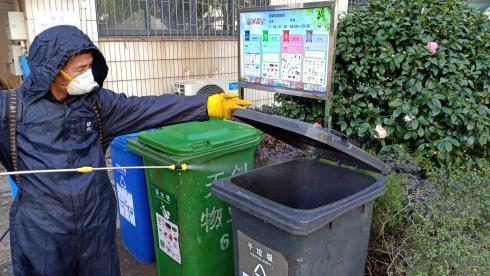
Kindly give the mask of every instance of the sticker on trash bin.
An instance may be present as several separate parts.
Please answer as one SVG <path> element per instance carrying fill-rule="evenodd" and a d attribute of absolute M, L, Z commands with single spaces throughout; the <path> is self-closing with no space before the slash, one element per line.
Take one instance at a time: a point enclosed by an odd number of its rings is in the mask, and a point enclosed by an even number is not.
<path fill-rule="evenodd" d="M 179 231 L 178 226 L 162 216 L 156 211 L 156 218 L 158 231 L 159 247 L 164 252 L 178 263 L 181 264 L 181 258 L 179 240 Z"/>
<path fill-rule="evenodd" d="M 282 254 L 263 245 L 249 237 L 240 231 L 238 231 L 237 236 L 238 240 L 239 276 L 246 276 L 250 275 L 257 276 L 281 276 L 288 275 L 288 264 L 286 259 Z"/>
<path fill-rule="evenodd" d="M 118 198 L 119 212 L 121 216 L 134 226 L 136 226 L 134 206 L 132 194 L 126 189 L 126 185 L 123 174 L 121 177 L 116 186 Z"/>

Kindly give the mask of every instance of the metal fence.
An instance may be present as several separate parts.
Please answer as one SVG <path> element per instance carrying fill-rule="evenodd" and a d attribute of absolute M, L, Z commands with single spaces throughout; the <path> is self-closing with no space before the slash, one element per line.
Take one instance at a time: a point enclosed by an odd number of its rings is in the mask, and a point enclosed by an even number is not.
<path fill-rule="evenodd" d="M 173 37 L 191 37 L 197 39 L 213 36 L 232 36 L 237 35 L 238 28 L 236 16 L 240 7 L 261 6 L 269 5 L 270 1 L 245 0 L 238 1 L 232 0 L 131 0 L 96 0 L 97 8 L 99 32 L 100 36 L 150 36 Z"/>
<path fill-rule="evenodd" d="M 349 8 L 352 8 L 365 6 L 370 2 L 367 0 L 349 0 L 348 2 Z"/>
<path fill-rule="evenodd" d="M 300 3 L 304 1 L 290 0 L 281 1 L 267 0 L 157 0 L 96 0 L 99 32 L 100 36 L 150 36 L 173 37 L 191 37 L 199 39 L 211 36 L 233 36 L 238 34 L 238 23 L 237 19 L 238 9 L 244 7 L 250 7 L 267 6 L 274 2 L 282 4 Z M 348 0 L 350 7 L 367 5 L 367 0 Z"/>

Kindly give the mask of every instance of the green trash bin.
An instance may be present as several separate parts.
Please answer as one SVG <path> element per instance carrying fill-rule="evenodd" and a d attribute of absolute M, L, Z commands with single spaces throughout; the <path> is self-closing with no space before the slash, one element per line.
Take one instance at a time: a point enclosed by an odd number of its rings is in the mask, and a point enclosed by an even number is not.
<path fill-rule="evenodd" d="M 128 140 L 128 149 L 142 156 L 145 166 L 188 164 L 188 171 L 177 171 L 149 169 L 145 170 L 149 196 L 158 274 L 165 275 L 234 275 L 231 214 L 229 205 L 212 195 L 210 186 L 213 181 L 253 169 L 255 149 L 263 138 L 263 133 L 250 126 L 225 120 L 213 119 L 205 122 L 191 122 L 166 127 L 150 132 L 142 132 L 138 138 Z"/>

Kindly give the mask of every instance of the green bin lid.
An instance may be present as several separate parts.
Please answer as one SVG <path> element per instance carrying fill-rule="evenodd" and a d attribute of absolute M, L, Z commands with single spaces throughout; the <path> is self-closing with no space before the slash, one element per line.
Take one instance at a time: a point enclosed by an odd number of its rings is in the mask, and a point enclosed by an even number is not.
<path fill-rule="evenodd" d="M 168 126 L 149 132 L 142 132 L 138 137 L 138 141 L 145 145 L 168 154 L 179 156 L 185 156 L 194 155 L 221 150 L 225 148 L 232 148 L 237 145 L 241 145 L 253 140 L 257 140 L 258 136 L 262 135 L 261 131 L 247 125 L 230 121 L 217 119 L 213 119 L 203 122 L 192 122 L 179 124 Z"/>

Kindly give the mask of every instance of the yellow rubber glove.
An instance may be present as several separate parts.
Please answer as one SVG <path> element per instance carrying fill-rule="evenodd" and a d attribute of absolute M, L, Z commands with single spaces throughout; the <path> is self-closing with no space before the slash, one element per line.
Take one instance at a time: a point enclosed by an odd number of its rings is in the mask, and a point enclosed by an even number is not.
<path fill-rule="evenodd" d="M 220 94 L 215 94 L 208 97 L 207 104 L 207 108 L 209 117 L 213 117 L 220 118 L 230 119 L 233 111 L 237 108 L 244 108 L 251 105 L 252 103 L 248 101 L 242 100 L 238 98 L 238 93 L 218 93 Z"/>

